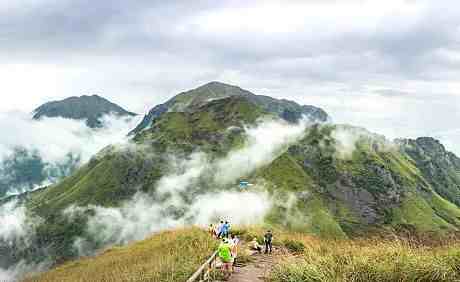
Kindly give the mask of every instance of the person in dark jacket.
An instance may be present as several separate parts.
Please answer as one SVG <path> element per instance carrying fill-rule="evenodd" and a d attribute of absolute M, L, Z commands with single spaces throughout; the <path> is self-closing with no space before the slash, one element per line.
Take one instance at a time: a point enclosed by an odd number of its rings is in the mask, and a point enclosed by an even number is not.
<path fill-rule="evenodd" d="M 273 235 L 270 229 L 265 233 L 264 237 L 265 249 L 265 253 L 266 255 L 269 251 L 270 255 L 272 252 L 272 247 Z"/>

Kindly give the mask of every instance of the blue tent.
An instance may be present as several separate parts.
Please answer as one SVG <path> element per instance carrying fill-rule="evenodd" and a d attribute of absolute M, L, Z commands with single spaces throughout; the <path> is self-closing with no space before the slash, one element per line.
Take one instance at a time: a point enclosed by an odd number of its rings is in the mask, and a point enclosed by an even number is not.
<path fill-rule="evenodd" d="M 240 189 L 241 188 L 246 188 L 251 185 L 249 183 L 248 181 L 243 181 L 243 180 L 239 182 Z"/>

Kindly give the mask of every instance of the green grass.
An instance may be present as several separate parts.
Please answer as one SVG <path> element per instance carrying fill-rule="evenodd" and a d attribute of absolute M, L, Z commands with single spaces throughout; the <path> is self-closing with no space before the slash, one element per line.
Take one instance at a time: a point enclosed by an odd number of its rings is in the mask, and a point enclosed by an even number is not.
<path fill-rule="evenodd" d="M 432 208 L 427 201 L 417 195 L 408 195 L 402 203 L 400 207 L 393 209 L 393 224 L 397 226 L 401 226 L 408 225 L 413 226 L 417 232 L 425 232 L 429 231 L 436 232 L 440 232 L 454 229 L 454 227 L 443 219 L 442 217 L 438 216 Z"/>
<path fill-rule="evenodd" d="M 263 169 L 259 172 L 258 176 L 261 177 L 270 182 L 271 186 L 269 187 L 272 189 L 282 188 L 281 189 L 289 191 L 312 191 L 314 183 L 312 179 L 292 157 L 288 154 L 283 154 L 272 162 L 270 165 Z"/>
<path fill-rule="evenodd" d="M 415 245 L 398 239 L 394 240 L 367 240 L 323 241 L 306 237 L 296 237 L 297 242 L 303 242 L 304 247 L 303 256 L 288 260 L 275 267 L 271 274 L 270 282 L 335 282 L 339 281 L 350 282 L 365 282 L 369 281 L 388 282 L 398 281 L 402 282 L 425 281 L 441 282 L 454 281 L 460 281 L 460 245 L 456 242 L 444 242 L 444 246 Z"/>
<path fill-rule="evenodd" d="M 84 258 L 66 263 L 50 271 L 25 280 L 25 282 L 50 282 L 54 281 L 58 282 L 115 281 L 150 281 L 167 282 L 184 281 L 195 272 L 198 267 L 213 253 L 217 246 L 217 242 L 204 231 L 194 228 L 180 230 L 168 231 L 157 234 L 146 240 L 128 246 L 111 248 L 94 257 Z"/>

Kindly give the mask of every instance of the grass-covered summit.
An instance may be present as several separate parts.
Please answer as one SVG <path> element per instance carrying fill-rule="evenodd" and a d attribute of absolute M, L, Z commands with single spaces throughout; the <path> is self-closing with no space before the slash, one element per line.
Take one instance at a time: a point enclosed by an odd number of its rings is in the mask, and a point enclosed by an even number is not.
<path fill-rule="evenodd" d="M 39 119 L 45 117 L 59 117 L 78 120 L 84 120 L 90 128 L 97 128 L 103 126 L 101 119 L 104 115 L 112 114 L 118 116 L 124 116 L 131 117 L 137 114 L 130 112 L 100 96 L 96 95 L 84 95 L 79 97 L 71 97 L 58 101 L 51 101 L 40 106 L 33 111 L 33 119 Z"/>
<path fill-rule="evenodd" d="M 266 111 L 275 114 L 288 121 L 297 121 L 306 115 L 311 121 L 324 122 L 329 119 L 328 114 L 320 108 L 309 105 L 300 105 L 293 101 L 282 99 L 277 99 L 267 96 L 257 95 L 241 88 L 240 87 L 219 82 L 213 81 L 194 89 L 180 93 L 164 103 L 156 106 L 146 115 L 142 121 L 131 133 L 136 134 L 149 127 L 163 114 L 167 112 L 191 112 L 213 100 L 231 97 L 242 97 Z"/>

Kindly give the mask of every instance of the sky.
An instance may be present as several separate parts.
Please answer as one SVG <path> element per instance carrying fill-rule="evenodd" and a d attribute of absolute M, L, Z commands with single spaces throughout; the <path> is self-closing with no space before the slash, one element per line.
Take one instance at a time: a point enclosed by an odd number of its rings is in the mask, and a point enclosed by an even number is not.
<path fill-rule="evenodd" d="M 0 112 L 20 111 L 29 112 L 44 102 L 84 94 L 99 94 L 132 111 L 143 113 L 176 94 L 214 80 L 236 85 L 258 94 L 294 100 L 302 104 L 310 104 L 321 107 L 330 114 L 334 122 L 358 125 L 391 138 L 402 137 L 432 136 L 441 140 L 447 148 L 460 155 L 460 80 L 460 5 L 454 0 L 434 1 L 416 0 L 360 1 L 356 0 L 256 1 L 213 1 L 97 0 L 0 0 L 0 91 L 1 95 Z"/>

